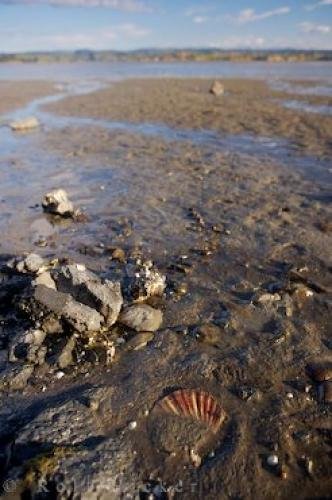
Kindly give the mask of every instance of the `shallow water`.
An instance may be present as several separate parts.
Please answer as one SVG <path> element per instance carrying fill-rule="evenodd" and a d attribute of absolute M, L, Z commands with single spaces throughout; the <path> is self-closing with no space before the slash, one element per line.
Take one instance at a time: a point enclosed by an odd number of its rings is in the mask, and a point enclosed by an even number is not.
<path fill-rule="evenodd" d="M 30 64 L 0 63 L 0 80 L 27 80 L 31 79 L 59 81 L 59 74 L 63 81 L 72 80 L 100 79 L 115 80 L 126 78 L 147 77 L 208 77 L 282 79 L 293 79 L 324 80 L 332 84 L 332 63 L 326 62 L 298 63 L 283 63 L 251 62 L 247 63 L 235 62 L 215 62 L 141 63 L 129 62 L 97 63 L 85 62 L 87 63 L 49 64 Z"/>
<path fill-rule="evenodd" d="M 58 101 L 67 96 L 89 93 L 103 88 L 105 82 L 94 79 L 85 81 L 56 84 L 57 93 L 31 101 L 27 106 L 2 117 L 1 122 L 7 124 L 13 120 L 35 115 L 41 124 L 40 128 L 27 133 L 13 133 L 7 125 L 0 126 L 0 139 L 2 146 L 1 170 L 0 170 L 2 191 L 1 195 L 0 230 L 5 231 L 6 251 L 23 251 L 41 238 L 47 238 L 58 233 L 64 226 L 55 225 L 41 215 L 38 207 L 45 191 L 62 186 L 68 189 L 76 205 L 98 213 L 102 216 L 103 208 L 107 206 L 109 196 L 119 199 L 124 192 L 134 197 L 134 188 L 129 174 L 124 171 L 120 175 L 107 165 L 100 165 L 95 161 L 93 167 L 84 158 L 80 159 L 80 165 L 74 165 L 74 160 L 66 160 L 58 153 L 50 151 L 40 144 L 46 134 L 53 130 L 96 129 L 153 138 L 172 144 L 193 144 L 210 155 L 219 153 L 254 158 L 261 161 L 277 162 L 286 166 L 293 171 L 298 171 L 317 183 L 325 183 L 331 180 L 332 164 L 328 161 L 319 161 L 315 158 L 297 154 L 295 146 L 285 140 L 249 135 L 223 135 L 207 130 L 198 130 L 176 129 L 163 124 L 142 123 L 137 124 L 100 119 L 62 116 L 45 111 L 45 105 Z M 154 212 L 154 220 L 149 222 L 149 215 L 144 215 L 147 234 L 168 216 L 155 207 Z M 98 223 L 85 230 L 92 233 L 98 231 Z M 100 191 L 100 185 L 108 185 L 106 194 Z M 128 212 L 121 210 L 122 216 L 131 216 Z"/>

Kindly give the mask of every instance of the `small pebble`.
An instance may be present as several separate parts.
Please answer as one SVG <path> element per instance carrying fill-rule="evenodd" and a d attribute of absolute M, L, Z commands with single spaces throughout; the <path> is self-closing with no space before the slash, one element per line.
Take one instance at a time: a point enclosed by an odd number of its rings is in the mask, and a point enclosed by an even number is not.
<path fill-rule="evenodd" d="M 267 464 L 272 467 L 274 467 L 278 465 L 279 461 L 278 456 L 276 455 L 269 455 L 267 458 Z"/>
<path fill-rule="evenodd" d="M 65 376 L 65 373 L 62 371 L 57 371 L 55 375 L 55 377 L 59 380 Z"/>
<path fill-rule="evenodd" d="M 136 429 L 137 425 L 137 422 L 136 421 L 132 421 L 128 424 L 128 428 L 131 430 L 132 430 Z"/>

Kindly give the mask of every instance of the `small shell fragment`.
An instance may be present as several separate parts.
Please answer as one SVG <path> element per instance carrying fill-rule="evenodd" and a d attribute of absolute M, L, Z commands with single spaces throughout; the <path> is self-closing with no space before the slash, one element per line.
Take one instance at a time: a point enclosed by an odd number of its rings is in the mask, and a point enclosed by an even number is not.
<path fill-rule="evenodd" d="M 181 389 L 173 392 L 157 402 L 157 407 L 168 413 L 172 413 L 178 416 L 187 417 L 200 421 L 208 425 L 214 433 L 216 433 L 226 418 L 226 413 L 216 400 L 211 394 L 199 390 Z"/>

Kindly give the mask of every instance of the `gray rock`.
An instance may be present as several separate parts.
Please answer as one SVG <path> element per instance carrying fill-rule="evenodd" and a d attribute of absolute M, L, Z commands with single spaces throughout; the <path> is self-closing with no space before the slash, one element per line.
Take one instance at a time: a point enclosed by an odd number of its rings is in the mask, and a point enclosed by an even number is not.
<path fill-rule="evenodd" d="M 25 332 L 17 334 L 12 341 L 9 346 L 9 351 L 8 358 L 10 362 L 27 361 L 34 364 L 41 364 L 44 360 L 46 353 L 44 349 L 40 351 L 40 348 L 45 340 L 46 334 L 44 331 L 37 329 L 32 329 Z"/>
<path fill-rule="evenodd" d="M 44 261 L 42 257 L 37 254 L 31 253 L 24 259 L 23 260 L 16 263 L 16 270 L 23 273 L 25 272 L 34 273 L 38 273 L 40 269 L 44 266 Z"/>
<path fill-rule="evenodd" d="M 59 291 L 71 294 L 78 301 L 98 311 L 103 315 L 108 326 L 114 325 L 119 315 L 123 302 L 120 283 L 107 280 L 103 282 L 93 273 L 85 269 L 85 267 L 79 264 L 72 264 L 74 265 L 63 266 L 56 276 L 57 287 Z"/>
<path fill-rule="evenodd" d="M 53 290 L 42 285 L 37 285 L 34 296 L 37 302 L 48 310 L 60 316 L 78 331 L 82 333 L 89 331 L 95 331 L 99 330 L 103 321 L 103 317 L 95 310 L 74 300 L 69 294 Z"/>
<path fill-rule="evenodd" d="M 58 358 L 57 363 L 60 369 L 63 369 L 67 367 L 73 363 L 73 353 L 76 343 L 76 339 L 74 335 L 69 338 L 69 339 L 63 348 Z"/>
<path fill-rule="evenodd" d="M 153 332 L 159 329 L 162 323 L 163 315 L 161 311 L 154 308 L 148 305 L 144 304 L 138 304 L 127 307 L 120 315 L 119 318 L 120 323 L 139 332 Z"/>
<path fill-rule="evenodd" d="M 211 93 L 216 96 L 219 96 L 224 94 L 224 87 L 221 82 L 217 81 L 214 81 L 210 89 L 210 93 Z"/>
<path fill-rule="evenodd" d="M 72 216 L 74 213 L 74 208 L 72 202 L 69 201 L 66 191 L 62 189 L 59 189 L 54 191 L 47 193 L 44 197 L 42 201 L 42 205 L 45 211 L 51 213 L 62 216 Z"/>
<path fill-rule="evenodd" d="M 33 373 L 34 369 L 33 365 L 20 365 L 16 366 L 9 366 L 7 369 L 0 373 L 0 390 L 8 389 L 17 390 L 21 390 L 25 388 L 27 384 L 29 379 Z"/>

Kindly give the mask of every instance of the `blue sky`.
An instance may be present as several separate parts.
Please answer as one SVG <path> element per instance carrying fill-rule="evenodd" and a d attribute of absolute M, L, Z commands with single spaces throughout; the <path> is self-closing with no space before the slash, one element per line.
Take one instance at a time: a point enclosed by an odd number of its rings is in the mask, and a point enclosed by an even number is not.
<path fill-rule="evenodd" d="M 208 0 L 204 1 L 192 0 L 0 0 L 0 52 L 88 48 L 125 50 L 146 47 L 206 47 L 235 48 L 283 48 L 283 47 L 332 49 L 332 0 Z"/>

